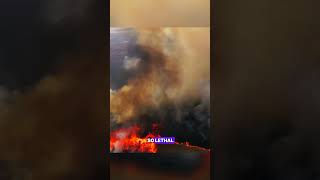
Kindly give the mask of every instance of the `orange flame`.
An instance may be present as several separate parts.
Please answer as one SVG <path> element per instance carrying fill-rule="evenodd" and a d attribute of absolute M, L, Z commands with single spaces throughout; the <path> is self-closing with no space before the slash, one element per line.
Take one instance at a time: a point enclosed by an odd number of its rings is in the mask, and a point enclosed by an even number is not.
<path fill-rule="evenodd" d="M 147 141 L 148 138 L 161 137 L 159 134 L 159 128 L 157 124 L 153 124 L 152 129 L 153 133 L 149 133 L 148 135 L 143 138 L 139 137 L 138 134 L 140 130 L 139 126 L 135 126 L 128 128 L 122 128 L 111 132 L 110 137 L 110 152 L 115 153 L 121 153 L 125 152 L 134 153 L 156 153 L 158 152 L 158 148 L 156 144 Z M 204 151 L 210 151 L 210 149 L 208 149 L 197 146 L 190 145 L 190 143 L 188 142 L 181 143 L 179 142 L 175 142 L 175 144 L 180 145 L 186 146 L 187 147 Z"/>
<path fill-rule="evenodd" d="M 193 148 L 204 151 L 210 151 L 210 149 L 205 148 L 197 146 L 191 145 L 188 141 L 186 142 L 182 143 L 184 142 L 180 143 L 181 142 L 175 142 L 175 144 L 179 145 L 183 145 L 187 147 Z"/>
<path fill-rule="evenodd" d="M 134 127 L 128 128 L 119 129 L 112 132 L 111 131 L 110 138 L 110 152 L 131 152 L 135 153 L 139 152 L 156 153 L 158 149 L 157 148 L 156 144 L 154 143 L 147 142 L 147 138 L 151 138 L 156 137 L 156 135 L 149 133 L 146 137 L 142 138 L 138 137 L 138 133 L 140 129 L 139 127 L 135 126 Z"/>

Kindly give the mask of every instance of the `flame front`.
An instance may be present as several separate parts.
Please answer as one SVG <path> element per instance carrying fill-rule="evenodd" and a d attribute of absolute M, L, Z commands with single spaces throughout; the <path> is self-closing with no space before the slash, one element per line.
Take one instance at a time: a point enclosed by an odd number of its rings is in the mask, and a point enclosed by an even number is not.
<path fill-rule="evenodd" d="M 148 142 L 146 138 L 151 138 L 156 137 L 156 136 L 150 133 L 145 137 L 144 138 L 138 137 L 138 133 L 140 129 L 139 127 L 135 126 L 134 127 L 128 128 L 119 129 L 112 132 L 111 131 L 110 138 L 110 152 L 116 153 L 120 152 L 141 153 L 156 153 L 157 151 L 157 147 L 155 143 Z"/>
<path fill-rule="evenodd" d="M 149 133 L 147 136 L 143 137 L 139 137 L 140 128 L 137 125 L 129 128 L 123 128 L 112 131 L 110 135 L 110 152 L 113 153 L 157 153 L 158 149 L 157 144 L 148 141 L 147 139 L 150 138 L 161 137 L 159 133 L 159 128 L 157 124 L 153 124 L 152 129 L 152 133 Z M 190 145 L 189 142 L 175 142 L 174 144 L 183 146 L 187 147 L 191 149 L 194 149 L 202 151 L 210 151 L 210 149 L 203 148 L 198 146 Z"/>

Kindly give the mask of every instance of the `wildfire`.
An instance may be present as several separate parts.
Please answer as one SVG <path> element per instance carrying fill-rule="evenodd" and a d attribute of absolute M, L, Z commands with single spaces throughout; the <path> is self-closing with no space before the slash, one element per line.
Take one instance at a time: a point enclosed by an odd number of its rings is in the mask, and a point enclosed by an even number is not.
<path fill-rule="evenodd" d="M 111 132 L 110 137 L 110 152 L 115 153 L 127 153 L 125 152 L 134 153 L 156 153 L 158 152 L 158 148 L 156 143 L 150 142 L 147 141 L 148 138 L 152 138 L 161 137 L 159 134 L 159 128 L 157 124 L 154 124 L 152 128 L 152 133 L 149 133 L 147 136 L 143 137 L 139 137 L 139 133 L 141 129 L 137 126 L 135 126 L 128 128 L 122 128 Z M 211 151 L 208 149 L 196 146 L 190 145 L 189 142 L 179 143 L 181 142 L 176 142 L 173 144 L 185 146 L 194 149 L 196 149 L 204 151 Z"/>
<path fill-rule="evenodd" d="M 112 132 L 111 131 L 110 138 L 110 152 L 115 152 L 113 153 L 122 152 L 134 152 L 132 153 L 139 152 L 156 153 L 157 151 L 157 147 L 155 143 L 153 143 L 147 142 L 147 138 L 149 138 L 158 137 L 155 135 L 150 133 L 145 137 L 144 138 L 138 137 L 138 133 L 141 129 L 137 126 L 133 126 L 135 127 L 119 129 Z"/>
<path fill-rule="evenodd" d="M 192 148 L 204 151 L 210 151 L 210 149 L 205 148 L 197 146 L 192 145 L 191 146 L 189 142 L 179 143 L 181 142 L 175 142 L 175 144 L 180 145 L 182 145 Z"/>

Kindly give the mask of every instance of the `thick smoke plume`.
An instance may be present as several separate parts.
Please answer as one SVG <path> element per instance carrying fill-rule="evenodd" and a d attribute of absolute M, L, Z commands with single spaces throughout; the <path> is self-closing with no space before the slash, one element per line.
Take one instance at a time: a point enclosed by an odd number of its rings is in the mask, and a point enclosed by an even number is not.
<path fill-rule="evenodd" d="M 158 28 L 153 29 L 137 29 L 138 38 L 137 39 L 136 51 L 139 61 L 136 65 L 135 73 L 124 86 L 117 90 L 110 90 L 110 97 L 111 127 L 115 126 L 119 124 L 133 123 L 138 121 L 141 124 L 150 124 L 154 121 L 161 121 L 167 123 L 171 121 L 177 124 L 178 122 L 185 123 L 190 116 L 190 112 L 194 112 L 192 123 L 199 121 L 200 126 L 208 127 L 210 116 L 209 98 L 210 96 L 210 59 L 209 54 L 210 44 L 209 42 L 210 36 L 208 28 Z M 187 123 L 189 127 L 195 131 L 193 128 L 198 125 Z M 204 138 L 207 138 L 208 134 L 201 129 Z M 133 61 L 137 61 L 137 57 L 130 57 Z"/>

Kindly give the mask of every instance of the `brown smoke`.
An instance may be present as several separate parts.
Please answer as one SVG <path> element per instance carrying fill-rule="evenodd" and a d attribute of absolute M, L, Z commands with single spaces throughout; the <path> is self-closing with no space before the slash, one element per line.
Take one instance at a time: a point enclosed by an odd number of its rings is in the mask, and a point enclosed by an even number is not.
<path fill-rule="evenodd" d="M 72 62 L 62 64 L 63 69 L 59 68 L 60 69 L 55 75 L 51 75 L 41 80 L 35 87 L 31 88 L 27 91 L 16 96 L 14 101 L 11 105 L 7 105 L 8 110 L 0 114 L 1 123 L 0 130 L 0 159 L 18 163 L 32 175 L 32 179 L 45 179 L 49 180 L 64 179 L 91 179 L 90 175 L 94 174 L 97 169 L 97 162 L 101 161 L 105 163 L 103 157 L 103 145 L 106 139 L 100 139 L 104 136 L 106 128 L 100 125 L 106 124 L 106 112 L 105 100 L 106 80 L 106 64 L 105 56 L 93 55 L 80 55 L 75 57 L 65 57 Z M 91 166 L 95 168 L 87 168 Z"/>
<path fill-rule="evenodd" d="M 137 29 L 138 35 L 138 46 L 142 51 L 143 55 L 139 64 L 138 74 L 128 80 L 128 84 L 123 86 L 119 91 L 110 91 L 110 112 L 114 115 L 118 122 L 123 122 L 134 118 L 145 113 L 150 108 L 157 108 L 165 103 L 170 102 L 178 105 L 184 101 L 204 97 L 209 97 L 209 91 L 204 90 L 206 86 L 209 82 L 210 78 L 210 39 L 209 28 L 155 28 L 151 29 Z"/>
<path fill-rule="evenodd" d="M 155 107 L 166 99 L 165 95 L 165 91 L 168 90 L 178 84 L 177 69 L 177 64 L 171 61 L 164 55 L 153 48 L 141 46 L 141 47 L 148 56 L 147 63 L 146 61 L 143 68 L 135 78 L 129 80 L 128 85 L 123 86 L 119 91 L 114 94 L 111 94 L 110 99 L 111 104 L 110 111 L 116 115 L 119 121 L 123 121 L 131 119 L 140 113 L 140 114 L 149 107 Z"/>

